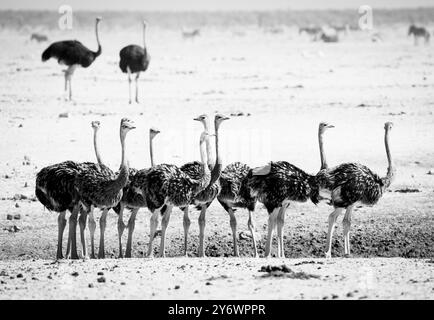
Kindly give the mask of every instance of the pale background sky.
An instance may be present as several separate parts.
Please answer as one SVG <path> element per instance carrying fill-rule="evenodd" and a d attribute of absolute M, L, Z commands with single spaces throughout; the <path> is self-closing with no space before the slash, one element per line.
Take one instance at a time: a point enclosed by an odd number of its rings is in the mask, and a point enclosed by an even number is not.
<path fill-rule="evenodd" d="M 179 10 L 262 10 L 285 9 L 348 9 L 357 8 L 361 5 L 369 5 L 375 8 L 404 8 L 434 6 L 434 0 L 367 0 L 363 1 L 359 0 L 122 0 L 110 0 L 108 1 L 98 0 L 6 0 L 0 0 L 0 9 L 30 9 L 57 10 L 60 5 L 66 4 L 70 5 L 76 10 Z"/>

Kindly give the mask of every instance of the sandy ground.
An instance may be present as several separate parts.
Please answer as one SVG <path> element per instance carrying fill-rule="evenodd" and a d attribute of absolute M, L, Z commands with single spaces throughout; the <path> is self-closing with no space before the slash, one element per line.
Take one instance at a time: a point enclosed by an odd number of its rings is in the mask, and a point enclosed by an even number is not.
<path fill-rule="evenodd" d="M 201 299 L 225 297 L 248 298 L 332 298 L 333 293 L 342 299 L 353 291 L 353 298 L 434 298 L 432 266 L 425 260 L 434 257 L 434 175 L 434 154 L 433 105 L 434 97 L 433 46 L 413 46 L 411 39 L 406 37 L 406 25 L 382 28 L 384 43 L 372 43 L 364 33 L 353 33 L 337 44 L 312 43 L 292 29 L 285 29 L 282 34 L 267 34 L 256 28 L 238 30 L 203 29 L 201 36 L 193 40 L 183 40 L 178 32 L 150 27 L 147 39 L 152 60 L 149 70 L 140 77 L 141 104 L 128 105 L 128 83 L 118 67 L 118 51 L 123 45 L 141 42 L 140 30 L 116 31 L 106 29 L 101 23 L 103 53 L 89 69 L 77 69 L 73 79 L 74 102 L 64 102 L 62 69 L 54 60 L 43 64 L 39 57 L 47 44 L 29 43 L 27 33 L 1 31 L 0 40 L 8 50 L 0 51 L 0 224 L 0 270 L 9 275 L 0 277 L 0 298 L 188 298 Z M 218 203 L 213 203 L 207 215 L 207 259 L 192 258 L 143 259 L 50 263 L 55 254 L 57 231 L 57 216 L 45 210 L 34 198 L 35 174 L 44 166 L 65 160 L 93 161 L 91 120 L 101 120 L 100 147 L 105 163 L 116 169 L 120 161 L 118 126 L 121 118 L 127 116 L 136 121 L 137 129 L 129 134 L 127 142 L 130 165 L 137 168 L 149 167 L 147 131 L 152 125 L 162 131 L 155 141 L 156 162 L 181 164 L 199 158 L 198 139 L 202 127 L 191 119 L 201 113 L 213 114 L 218 111 L 233 117 L 221 126 L 221 146 L 224 162 L 241 161 L 253 166 L 265 164 L 270 160 L 286 160 L 314 174 L 319 168 L 317 125 L 322 120 L 333 123 L 337 127 L 326 134 L 327 159 L 330 165 L 351 161 L 362 162 L 381 175 L 386 173 L 386 159 L 383 142 L 383 123 L 392 120 L 395 125 L 391 134 L 391 148 L 398 174 L 390 190 L 374 208 L 357 208 L 354 216 L 351 236 L 353 259 L 322 260 L 329 209 L 327 205 L 295 204 L 288 210 L 285 228 L 286 260 L 251 260 L 251 240 L 240 236 L 241 259 L 232 258 L 232 242 L 228 217 Z M 258 270 L 265 264 L 279 265 L 283 263 L 297 271 L 308 272 L 321 277 L 308 280 L 274 278 L 262 279 Z M 173 258 L 182 255 L 182 214 L 175 210 L 171 218 L 168 234 L 168 255 Z M 141 257 L 148 241 L 149 211 L 141 210 L 137 219 L 133 251 L 133 257 Z M 106 256 L 117 258 L 116 215 L 110 211 L 106 236 Z M 76 37 L 91 48 L 96 48 L 92 32 L 56 32 L 49 34 L 51 41 Z M 255 212 L 260 256 L 264 251 L 267 215 L 261 204 Z M 189 246 L 191 256 L 196 256 L 198 228 L 194 211 Z M 343 251 L 342 230 L 338 224 L 333 247 L 333 256 L 341 256 Z M 358 281 L 371 271 L 375 280 L 372 289 L 362 287 Z M 239 230 L 243 235 L 247 230 L 247 213 L 239 209 Z M 96 284 L 97 272 L 105 268 L 107 283 Z M 300 257 L 316 263 L 296 266 Z M 9 221 L 6 214 L 20 214 L 22 219 Z M 207 278 L 228 276 L 211 281 L 213 285 L 206 286 Z M 88 288 L 89 282 L 99 289 Z M 67 112 L 68 118 L 58 117 Z"/>

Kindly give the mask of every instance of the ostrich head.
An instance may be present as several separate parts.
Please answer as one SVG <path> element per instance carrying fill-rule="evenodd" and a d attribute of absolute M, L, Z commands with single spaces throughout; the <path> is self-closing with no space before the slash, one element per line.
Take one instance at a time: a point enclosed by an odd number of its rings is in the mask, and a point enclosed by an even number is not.
<path fill-rule="evenodd" d="M 99 23 L 102 19 L 102 17 L 101 16 L 97 16 L 96 19 L 96 23 Z"/>
<path fill-rule="evenodd" d="M 324 132 L 328 129 L 330 128 L 334 128 L 334 125 L 330 124 L 326 122 L 320 122 L 319 127 L 319 132 L 323 133 Z"/>
<path fill-rule="evenodd" d="M 124 135 L 131 130 L 136 128 L 133 121 L 127 118 L 123 118 L 121 121 L 121 127 L 120 125 L 121 134 L 125 134 Z"/>
<path fill-rule="evenodd" d="M 100 127 L 100 122 L 98 121 L 93 121 L 92 120 L 91 125 L 94 130 L 98 130 Z"/>
<path fill-rule="evenodd" d="M 384 129 L 388 131 L 392 129 L 393 127 L 393 123 L 391 122 L 386 122 L 384 126 Z"/>
<path fill-rule="evenodd" d="M 152 138 L 156 136 L 156 135 L 160 133 L 160 130 L 156 128 L 152 127 L 154 128 L 150 128 L 149 132 L 151 137 Z"/>
<path fill-rule="evenodd" d="M 224 115 L 220 114 L 216 114 L 215 117 L 215 128 L 217 128 L 218 129 L 221 123 L 226 120 L 229 120 L 230 118 Z"/>
<path fill-rule="evenodd" d="M 202 122 L 203 123 L 208 120 L 208 115 L 206 114 L 202 114 L 195 118 L 193 118 L 193 120 Z"/>
<path fill-rule="evenodd" d="M 149 23 L 145 20 L 143 20 L 143 24 L 144 28 L 146 28 L 148 24 Z"/>

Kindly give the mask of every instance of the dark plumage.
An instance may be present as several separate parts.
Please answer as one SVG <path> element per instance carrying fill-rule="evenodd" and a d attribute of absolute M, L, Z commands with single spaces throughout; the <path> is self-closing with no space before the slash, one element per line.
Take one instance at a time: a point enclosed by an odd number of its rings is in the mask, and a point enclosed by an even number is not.
<path fill-rule="evenodd" d="M 42 61 L 44 62 L 52 58 L 57 59 L 58 63 L 68 66 L 65 72 L 65 91 L 67 91 L 69 82 L 69 101 L 72 97 L 71 78 L 77 66 L 85 68 L 89 67 L 100 54 L 101 54 L 102 50 L 99 40 L 98 29 L 98 25 L 101 18 L 97 17 L 95 29 L 98 47 L 97 51 L 91 51 L 80 42 L 76 40 L 70 40 L 54 42 L 42 53 Z"/>
<path fill-rule="evenodd" d="M 278 240 L 278 257 L 284 257 L 283 242 L 283 235 L 284 215 L 290 201 L 306 202 L 310 199 L 316 205 L 319 201 L 319 191 L 316 176 L 308 174 L 299 168 L 285 161 L 272 162 L 264 168 L 259 169 L 251 169 L 247 177 L 247 187 L 250 191 L 252 196 L 257 197 L 258 201 L 262 202 L 265 206 L 269 214 L 268 235 L 265 255 L 268 257 L 271 255 L 271 246 L 274 228 L 277 222 Z"/>
<path fill-rule="evenodd" d="M 143 21 L 143 47 L 136 45 L 128 45 L 121 49 L 119 53 L 120 58 L 119 67 L 123 73 L 128 73 L 129 91 L 129 102 L 131 105 L 131 73 L 137 73 L 135 80 L 136 84 L 136 102 L 139 103 L 138 96 L 138 79 L 140 75 L 140 72 L 145 72 L 148 68 L 150 61 L 150 56 L 147 50 L 146 45 L 145 37 L 146 29 L 146 21 Z"/>
<path fill-rule="evenodd" d="M 414 25 L 411 25 L 409 28 L 408 32 L 408 36 L 413 35 L 414 37 L 414 44 L 417 45 L 418 45 L 418 39 L 420 38 L 424 38 L 425 42 L 425 44 L 428 44 L 430 40 L 430 32 L 423 27 L 418 27 Z"/>
<path fill-rule="evenodd" d="M 249 212 L 248 226 L 252 236 L 254 249 L 254 256 L 258 258 L 256 243 L 255 230 L 253 218 L 253 213 L 255 209 L 256 201 L 256 197 L 251 196 L 246 184 L 247 182 L 247 176 L 251 168 L 245 164 L 239 162 L 235 162 L 228 165 L 223 171 L 219 179 L 221 190 L 217 197 L 218 201 L 229 214 L 230 218 L 230 223 L 232 231 L 234 246 L 234 255 L 239 257 L 239 253 L 237 241 L 237 221 L 235 215 L 236 208 L 246 208 Z"/>
<path fill-rule="evenodd" d="M 320 152 L 322 163 L 322 168 L 318 173 L 316 177 L 320 192 L 321 197 L 330 199 L 330 204 L 334 206 L 334 210 L 329 216 L 329 224 L 327 242 L 328 249 L 326 253 L 327 258 L 331 258 L 331 252 L 332 238 L 337 218 L 346 209 L 343 221 L 344 241 L 344 248 L 346 256 L 350 254 L 350 244 L 349 235 L 351 224 L 351 216 L 354 205 L 358 203 L 371 206 L 376 204 L 390 185 L 394 177 L 395 172 L 389 148 L 389 133 L 393 124 L 389 122 L 385 124 L 385 136 L 384 136 L 386 152 L 388 160 L 388 168 L 386 176 L 381 178 L 367 167 L 357 163 L 345 163 L 329 169 L 325 164 L 325 153 L 322 144 L 322 131 L 319 136 Z"/>

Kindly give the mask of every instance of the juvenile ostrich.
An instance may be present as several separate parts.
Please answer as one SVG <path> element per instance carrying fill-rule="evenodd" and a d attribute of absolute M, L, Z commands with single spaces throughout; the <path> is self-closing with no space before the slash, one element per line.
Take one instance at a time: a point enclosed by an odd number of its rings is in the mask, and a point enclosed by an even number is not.
<path fill-rule="evenodd" d="M 79 198 L 74 186 L 74 181 L 81 171 L 91 168 L 98 169 L 96 165 L 90 162 L 78 163 L 71 161 L 64 162 L 48 166 L 42 169 L 37 173 L 36 180 L 35 194 L 39 201 L 49 210 L 59 213 L 58 220 L 58 242 L 56 258 L 63 259 L 62 245 L 63 239 L 63 234 L 66 224 L 65 214 L 67 210 L 71 212 L 70 220 L 69 222 L 70 226 L 67 249 L 67 257 L 71 254 L 71 258 L 78 259 L 78 255 L 76 250 L 75 235 L 75 229 L 77 218 L 80 208 L 74 206 L 78 203 Z M 94 130 L 94 144 L 96 141 L 99 122 L 92 122 L 92 126 Z M 82 235 L 82 245 L 85 249 L 84 237 Z M 97 159 L 99 159 L 98 149 L 95 149 Z M 80 217 L 81 224 L 83 215 L 81 212 Z M 74 239 L 74 244 L 71 244 L 71 239 Z M 73 249 L 71 253 L 71 245 Z"/>
<path fill-rule="evenodd" d="M 118 214 L 118 229 L 119 251 L 119 257 L 123 258 L 122 236 L 124 229 L 128 227 L 128 236 L 125 257 L 130 259 L 132 250 L 132 237 L 134 230 L 136 216 L 140 208 L 145 208 L 147 205 L 145 193 L 146 177 L 149 169 L 144 169 L 140 170 L 130 169 L 129 183 L 127 185 L 124 189 L 122 199 L 118 205 L 114 209 Z M 155 128 L 151 128 L 149 131 L 151 167 L 154 167 L 153 140 L 160 131 Z M 126 227 L 123 221 L 123 212 L 125 208 L 130 209 L 131 214 Z"/>
<path fill-rule="evenodd" d="M 91 237 L 91 245 L 92 247 L 91 256 L 94 257 L 94 250 L 93 241 L 96 225 L 94 221 L 93 212 L 95 207 L 103 210 L 100 220 L 100 242 L 98 258 L 104 258 L 104 235 L 106 224 L 106 217 L 109 209 L 116 206 L 122 198 L 123 189 L 128 183 L 129 172 L 128 163 L 126 157 L 126 151 L 125 142 L 126 134 L 135 127 L 132 121 L 126 118 L 122 118 L 120 126 L 120 138 L 122 150 L 122 158 L 119 172 L 116 176 L 101 170 L 85 170 L 79 174 L 76 180 L 76 189 L 79 195 L 80 202 L 89 215 L 89 226 Z"/>
<path fill-rule="evenodd" d="M 78 66 L 85 68 L 89 67 L 100 54 L 102 51 L 99 39 L 98 30 L 98 25 L 102 18 L 98 17 L 96 19 L 95 30 L 98 47 L 96 52 L 90 50 L 77 40 L 70 40 L 55 42 L 50 45 L 42 54 L 42 61 L 44 62 L 52 58 L 56 58 L 59 64 L 63 64 L 69 67 L 64 71 L 65 75 L 65 93 L 69 89 L 69 100 L 72 100 L 72 89 L 71 82 L 73 73 Z"/>
<path fill-rule="evenodd" d="M 202 174 L 196 179 L 191 177 L 175 165 L 162 164 L 150 169 L 147 175 L 146 184 L 146 194 L 148 207 L 152 213 L 150 224 L 150 240 L 148 248 L 148 255 L 150 258 L 153 254 L 153 240 L 157 225 L 160 212 L 162 216 L 162 226 L 160 252 L 161 257 L 165 257 L 165 236 L 171 212 L 173 207 L 185 207 L 192 203 L 195 197 L 209 185 L 211 181 L 211 174 L 206 161 L 206 155 L 205 144 L 209 134 L 204 131 L 201 135 L 200 140 L 201 170 Z"/>
<path fill-rule="evenodd" d="M 358 203 L 371 206 L 376 204 L 393 180 L 396 171 L 393 164 L 389 146 L 389 133 L 393 125 L 390 121 L 384 124 L 385 133 L 384 140 L 388 163 L 388 167 L 386 176 L 381 178 L 367 167 L 357 163 L 348 163 L 342 164 L 330 169 L 322 170 L 317 174 L 317 178 L 319 185 L 321 194 L 329 194 L 331 203 L 334 207 L 334 211 L 330 215 L 328 220 L 329 224 L 327 239 L 327 248 L 326 257 L 331 259 L 331 254 L 332 238 L 337 218 L 346 209 L 343 221 L 344 245 L 344 251 L 346 255 L 350 255 L 350 244 L 349 235 L 351 224 L 351 216 L 354 206 Z M 324 152 L 322 147 L 320 147 L 322 158 L 324 158 Z M 322 142 L 320 139 L 320 146 Z"/>
<path fill-rule="evenodd" d="M 119 66 L 123 73 L 128 73 L 129 91 L 129 104 L 131 104 L 131 73 L 136 73 L 135 83 L 136 85 L 135 99 L 136 103 L 139 103 L 138 96 L 138 80 L 141 72 L 145 72 L 148 68 L 150 60 L 150 56 L 147 50 L 146 45 L 145 36 L 147 23 L 143 20 L 143 48 L 137 45 L 129 45 L 121 49 L 119 53 L 120 59 Z"/>
<path fill-rule="evenodd" d="M 315 176 L 307 173 L 295 166 L 285 161 L 272 162 L 264 167 L 251 169 L 248 175 L 247 186 L 250 191 L 252 196 L 256 196 L 258 200 L 264 204 L 269 214 L 268 225 L 268 235 L 265 252 L 266 257 L 271 257 L 271 248 L 274 229 L 277 225 L 278 242 L 277 240 L 278 248 L 277 257 L 284 257 L 283 231 L 285 212 L 289 206 L 290 201 L 305 202 L 309 199 L 316 205 L 318 202 L 318 187 Z"/>
<path fill-rule="evenodd" d="M 257 200 L 256 197 L 252 196 L 248 190 L 246 185 L 247 181 L 247 176 L 250 170 L 249 166 L 240 162 L 235 162 L 228 165 L 223 171 L 219 179 L 221 187 L 221 190 L 217 197 L 219 202 L 228 213 L 230 218 L 230 225 L 232 230 L 233 242 L 234 256 L 239 257 L 239 253 L 237 235 L 237 220 L 235 214 L 237 208 L 243 208 L 247 209 L 249 213 L 248 226 L 252 237 L 255 257 L 259 257 L 257 250 L 254 221 L 253 216 Z"/>
<path fill-rule="evenodd" d="M 425 42 L 425 45 L 429 44 L 430 38 L 430 33 L 423 27 L 416 27 L 416 26 L 412 24 L 409 28 L 408 32 L 408 36 L 414 35 L 414 43 L 417 47 L 419 38 L 424 38 Z"/>
<path fill-rule="evenodd" d="M 211 175 L 211 180 L 209 184 L 205 189 L 195 196 L 192 204 L 196 206 L 196 208 L 201 210 L 198 221 L 199 225 L 199 240 L 198 257 L 205 257 L 204 234 L 206 219 L 206 213 L 207 209 L 220 192 L 221 189 L 219 180 L 222 170 L 222 160 L 219 151 L 219 129 L 222 122 L 230 118 L 220 114 L 216 114 L 214 119 L 215 131 L 215 144 L 217 161 L 213 167 L 210 160 L 211 156 L 211 151 L 209 147 L 209 139 L 207 139 L 207 149 L 208 167 L 212 168 Z M 191 177 L 195 179 L 198 179 L 202 173 L 202 167 L 201 163 L 195 161 L 184 165 L 180 168 Z M 180 209 L 184 211 L 183 223 L 184 229 L 184 255 L 187 256 L 188 232 L 190 226 L 189 209 L 187 205 L 186 207 Z M 208 132 L 207 118 L 203 115 L 194 119 L 203 123 L 206 132 Z"/>

